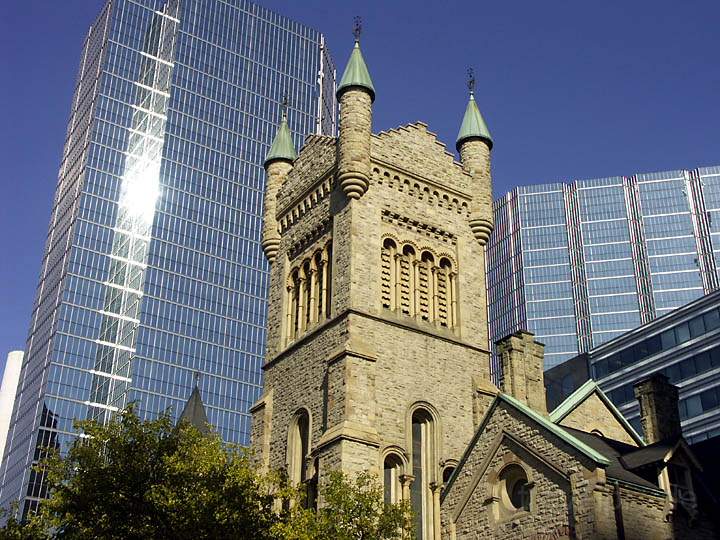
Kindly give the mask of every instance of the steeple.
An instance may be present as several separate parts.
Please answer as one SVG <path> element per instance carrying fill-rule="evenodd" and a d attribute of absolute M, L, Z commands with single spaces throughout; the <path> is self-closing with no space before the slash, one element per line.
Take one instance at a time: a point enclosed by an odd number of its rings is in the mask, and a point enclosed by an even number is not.
<path fill-rule="evenodd" d="M 266 181 L 264 203 L 264 222 L 262 246 L 269 263 L 273 263 L 278 249 L 280 238 L 276 219 L 277 199 L 278 191 L 292 169 L 297 155 L 292 139 L 292 135 L 287 122 L 287 97 L 282 102 L 282 115 L 280 125 L 270 150 L 265 159 L 264 166 L 266 173 Z"/>
<path fill-rule="evenodd" d="M 375 91 L 359 46 L 359 38 L 361 30 L 360 20 L 356 16 L 354 28 L 355 44 L 337 92 L 340 109 L 339 134 L 337 148 L 337 178 L 346 196 L 350 199 L 360 199 L 369 187 L 370 163 L 370 145 L 372 129 L 372 106 L 375 96 Z"/>
<path fill-rule="evenodd" d="M 197 428 L 201 433 L 206 434 L 210 433 L 209 422 L 207 416 L 197 383 L 186 403 L 182 413 L 179 418 L 178 423 L 187 422 Z"/>
<path fill-rule="evenodd" d="M 296 159 L 297 153 L 292 140 L 292 136 L 287 121 L 287 103 L 284 101 L 283 106 L 282 118 L 272 145 L 270 150 L 266 157 L 264 164 L 266 168 L 270 162 L 277 160 L 287 161 L 291 163 Z"/>
<path fill-rule="evenodd" d="M 485 122 L 474 99 L 475 81 L 473 70 L 471 68 L 468 72 L 468 87 L 470 95 L 456 144 L 464 170 L 473 177 L 474 181 L 472 203 L 470 209 L 469 223 L 475 237 L 482 246 L 486 245 L 494 225 L 491 171 L 491 159 L 490 152 L 493 145 L 493 141 Z"/>
<path fill-rule="evenodd" d="M 343 75 L 337 90 L 338 100 L 344 92 L 350 88 L 356 87 L 365 89 L 369 94 L 372 102 L 375 98 L 375 90 L 366 64 L 361 51 L 359 41 L 361 26 L 360 20 L 356 16 L 354 31 L 355 39 L 355 43 Z"/>
<path fill-rule="evenodd" d="M 474 97 L 475 83 L 474 75 L 470 69 L 468 85 L 470 91 L 469 100 L 457 139 L 456 146 L 459 152 L 461 146 L 464 141 L 475 138 L 485 141 L 490 149 L 493 147 L 493 141 L 484 119 L 481 114 Z"/>

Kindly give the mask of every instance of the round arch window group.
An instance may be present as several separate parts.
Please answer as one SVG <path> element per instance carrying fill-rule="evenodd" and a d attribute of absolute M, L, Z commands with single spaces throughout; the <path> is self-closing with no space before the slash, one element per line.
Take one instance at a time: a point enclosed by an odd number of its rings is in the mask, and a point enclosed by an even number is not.
<path fill-rule="evenodd" d="M 441 326 L 451 328 L 457 326 L 457 274 L 455 265 L 449 256 L 439 255 L 429 248 L 419 249 L 411 243 L 398 243 L 394 238 L 384 238 L 381 252 L 382 274 L 381 300 L 384 308 Z"/>
<path fill-rule="evenodd" d="M 288 276 L 287 285 L 286 334 L 288 344 L 306 331 L 329 317 L 330 309 L 332 245 L 329 240 L 325 245 L 300 260 L 292 266 Z"/>

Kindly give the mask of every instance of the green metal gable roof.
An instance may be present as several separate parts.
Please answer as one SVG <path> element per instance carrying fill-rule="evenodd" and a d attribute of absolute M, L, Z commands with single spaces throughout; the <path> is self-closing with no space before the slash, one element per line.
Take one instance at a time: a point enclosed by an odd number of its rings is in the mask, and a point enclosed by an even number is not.
<path fill-rule="evenodd" d="M 285 114 L 284 114 L 270 150 L 265 159 L 264 165 L 266 166 L 271 162 L 277 160 L 283 160 L 292 162 L 296 159 L 297 155 Z"/>
<path fill-rule="evenodd" d="M 595 392 L 613 415 L 622 425 L 633 439 L 641 446 L 645 444 L 642 438 L 620 412 L 611 401 L 594 381 L 591 378 L 576 390 L 551 412 L 549 416 L 551 421 L 556 424 L 560 422 L 591 395 Z"/>
<path fill-rule="evenodd" d="M 441 502 L 450 490 L 456 479 L 458 473 L 464 466 L 485 429 L 499 403 L 503 402 L 535 421 L 567 443 L 591 459 L 600 466 L 604 468 L 610 464 L 610 460 L 606 457 L 572 435 L 562 427 L 555 424 L 515 398 L 501 392 L 496 395 L 487 410 L 471 441 L 467 446 L 445 489 L 441 495 Z"/>
<path fill-rule="evenodd" d="M 456 142 L 456 146 L 458 150 L 463 142 L 468 139 L 477 138 L 484 140 L 488 144 L 491 149 L 493 145 L 493 141 L 488 128 L 482 116 L 472 93 L 471 92 L 470 97 Z"/>
<path fill-rule="evenodd" d="M 352 87 L 362 87 L 369 91 L 372 102 L 375 98 L 375 90 L 366 64 L 360 49 L 359 42 L 356 41 L 336 93 L 338 98 L 348 89 Z"/>
<path fill-rule="evenodd" d="M 515 398 L 509 395 L 502 393 L 498 395 L 499 399 L 509 404 L 537 422 L 567 443 L 575 448 L 600 465 L 607 466 L 610 462 L 607 458 L 578 439 L 570 434 L 563 428 L 555 424 L 545 417 L 532 409 Z"/>

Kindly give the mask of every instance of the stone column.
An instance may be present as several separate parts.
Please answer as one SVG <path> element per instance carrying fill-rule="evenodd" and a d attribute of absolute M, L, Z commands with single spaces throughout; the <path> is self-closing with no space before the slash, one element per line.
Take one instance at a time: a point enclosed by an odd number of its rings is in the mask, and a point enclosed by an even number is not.
<path fill-rule="evenodd" d="M 421 312 L 420 301 L 419 264 L 420 264 L 416 254 L 416 258 L 412 262 L 411 273 L 412 271 L 411 280 L 413 290 L 412 297 L 412 301 L 411 316 L 417 318 L 421 318 Z"/>
<path fill-rule="evenodd" d="M 345 194 L 351 199 L 359 199 L 367 190 L 369 185 L 370 165 L 370 147 L 372 123 L 372 96 L 368 90 L 359 86 L 352 86 L 343 91 L 339 98 L 340 104 L 340 110 L 339 133 L 337 150 L 338 180 Z"/>
<path fill-rule="evenodd" d="M 490 155 L 490 147 L 484 139 L 472 138 L 462 142 L 459 147 L 461 160 L 463 167 L 475 180 L 473 187 L 473 197 L 470 209 L 469 223 L 474 236 L 482 246 L 486 245 L 494 226 L 494 222 Z"/>
<path fill-rule="evenodd" d="M 277 254 L 280 242 L 280 237 L 278 225 L 276 217 L 277 209 L 277 194 L 282 184 L 293 167 L 290 162 L 279 160 L 270 161 L 266 166 L 266 186 L 264 200 L 263 211 L 264 221 L 263 226 L 262 247 L 266 257 L 271 264 L 273 263 Z"/>
<path fill-rule="evenodd" d="M 441 540 L 441 521 L 440 500 L 442 483 L 434 482 L 430 482 L 430 488 L 432 495 L 432 510 L 433 538 L 435 540 Z"/>
<path fill-rule="evenodd" d="M 410 491 L 412 484 L 415 479 L 414 475 L 405 474 L 398 477 L 401 483 L 402 495 L 402 500 L 409 502 L 411 496 Z"/>
<path fill-rule="evenodd" d="M 288 344 L 292 340 L 294 332 L 293 331 L 293 317 L 294 309 L 293 301 L 294 291 L 294 287 L 292 284 L 287 286 L 287 302 L 286 325 L 286 330 L 285 343 Z"/>
<path fill-rule="evenodd" d="M 458 326 L 457 307 L 457 298 L 455 278 L 455 273 L 451 272 L 448 272 L 448 284 L 449 298 L 448 307 L 449 311 L 448 320 L 448 326 L 452 328 Z"/>

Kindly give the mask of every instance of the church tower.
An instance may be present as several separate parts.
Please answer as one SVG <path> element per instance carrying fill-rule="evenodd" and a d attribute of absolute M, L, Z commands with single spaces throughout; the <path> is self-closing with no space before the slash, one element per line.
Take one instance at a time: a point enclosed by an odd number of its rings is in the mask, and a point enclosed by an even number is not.
<path fill-rule="evenodd" d="M 271 268 L 265 386 L 263 397 L 253 406 L 252 446 L 259 465 L 266 469 L 285 469 L 291 482 L 306 484 L 312 501 L 316 486 L 332 469 L 352 473 L 370 469 L 382 479 L 388 501 L 410 500 L 418 515 L 417 538 L 440 539 L 440 490 L 468 445 L 494 391 L 489 379 L 484 245 L 493 226 L 490 167 L 491 138 L 472 93 L 457 141 L 461 164 L 423 123 L 418 122 L 373 135 L 372 108 L 376 93 L 357 38 L 337 92 L 340 105 L 339 137 L 310 136 L 296 157 L 285 115 L 265 164 L 267 176 L 263 246 Z"/>

